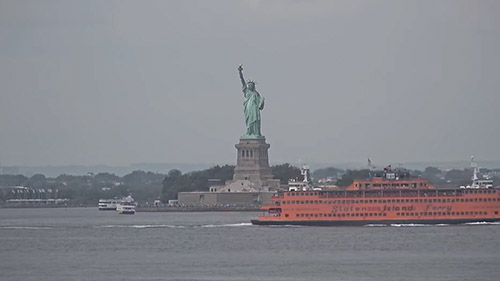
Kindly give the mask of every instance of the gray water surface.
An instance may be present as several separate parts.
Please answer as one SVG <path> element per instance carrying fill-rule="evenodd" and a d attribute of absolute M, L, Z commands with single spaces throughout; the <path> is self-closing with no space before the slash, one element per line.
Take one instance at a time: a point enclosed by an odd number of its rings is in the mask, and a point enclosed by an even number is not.
<path fill-rule="evenodd" d="M 0 209 L 0 280 L 227 280 L 443 280 L 500 280 L 500 224 L 478 224 L 454 226 L 290 227 L 253 226 L 248 222 L 260 213 L 236 213 L 138 213 L 134 215 L 120 215 L 115 212 L 101 212 L 94 208 L 69 208 L 65 209 Z"/>

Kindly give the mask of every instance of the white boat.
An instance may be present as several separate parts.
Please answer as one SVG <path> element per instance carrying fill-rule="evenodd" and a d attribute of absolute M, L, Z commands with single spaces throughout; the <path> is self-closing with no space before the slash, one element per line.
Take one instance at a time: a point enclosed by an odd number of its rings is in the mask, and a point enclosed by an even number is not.
<path fill-rule="evenodd" d="M 120 214 L 135 214 L 135 208 L 137 203 L 135 202 L 133 198 L 130 195 L 121 199 L 117 204 L 117 206 L 116 211 Z"/>
<path fill-rule="evenodd" d="M 129 205 L 134 207 L 134 210 L 137 204 L 131 196 L 130 195 L 128 196 L 118 200 L 117 198 L 113 199 L 100 199 L 98 205 L 99 210 L 101 211 L 114 210 L 112 211 L 117 210 L 118 206 L 118 205 L 122 204 L 123 205 Z"/>
<path fill-rule="evenodd" d="M 122 202 L 117 204 L 116 211 L 120 214 L 135 214 L 135 204 L 133 204 L 126 202 Z"/>
<path fill-rule="evenodd" d="M 119 200 L 117 199 L 100 199 L 98 205 L 98 207 L 100 211 L 104 211 L 113 210 L 113 211 L 117 209 L 117 205 L 119 202 Z"/>

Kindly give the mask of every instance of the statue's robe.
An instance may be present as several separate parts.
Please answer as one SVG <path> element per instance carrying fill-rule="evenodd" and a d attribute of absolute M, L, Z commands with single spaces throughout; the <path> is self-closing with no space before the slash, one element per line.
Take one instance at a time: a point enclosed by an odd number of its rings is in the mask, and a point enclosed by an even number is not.
<path fill-rule="evenodd" d="M 245 99 L 243 104 L 244 108 L 245 119 L 247 130 L 247 136 L 261 136 L 261 121 L 260 110 L 262 110 L 264 106 L 264 99 L 256 90 L 252 90 L 248 88 L 246 84 L 243 87 L 243 91 Z"/>

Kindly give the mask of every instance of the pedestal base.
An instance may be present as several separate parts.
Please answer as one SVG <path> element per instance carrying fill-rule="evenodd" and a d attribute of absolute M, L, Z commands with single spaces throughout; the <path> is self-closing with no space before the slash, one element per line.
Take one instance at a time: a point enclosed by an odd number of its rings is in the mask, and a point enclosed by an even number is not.
<path fill-rule="evenodd" d="M 241 138 L 239 143 L 235 145 L 237 152 L 237 164 L 234 171 L 233 181 L 228 181 L 224 187 L 218 189 L 223 190 L 226 192 L 251 191 L 269 191 L 269 189 L 277 190 L 281 182 L 273 177 L 272 171 L 269 165 L 268 154 L 268 150 L 271 146 L 266 141 L 265 137 L 261 136 L 259 137 L 245 138 Z"/>

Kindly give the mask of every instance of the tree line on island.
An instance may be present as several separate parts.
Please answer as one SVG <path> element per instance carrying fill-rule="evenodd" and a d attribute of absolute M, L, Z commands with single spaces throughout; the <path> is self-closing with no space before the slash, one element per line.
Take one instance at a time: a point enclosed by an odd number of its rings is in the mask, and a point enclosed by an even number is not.
<path fill-rule="evenodd" d="M 120 198 L 131 194 L 141 205 L 153 204 L 154 200 L 160 199 L 164 202 L 177 198 L 177 192 L 202 191 L 208 191 L 210 186 L 214 184 L 223 184 L 228 180 L 232 179 L 235 166 L 231 165 L 218 165 L 203 170 L 184 173 L 176 169 L 171 170 L 166 174 L 141 171 L 135 171 L 122 177 L 108 173 L 104 173 L 81 175 L 62 175 L 52 178 L 39 174 L 28 177 L 21 175 L 0 175 L 0 186 L 23 186 L 29 188 L 29 192 L 5 188 L 0 189 L 0 202 L 15 198 L 26 199 L 36 198 L 45 199 L 65 198 L 70 199 L 70 204 L 76 206 L 95 206 L 100 198 Z M 415 170 L 411 171 L 411 175 L 425 178 L 432 184 L 439 187 L 454 187 L 471 184 L 472 169 L 461 169 L 443 170 L 433 167 L 428 167 L 423 171 Z M 344 170 L 332 167 L 315 170 L 311 176 L 315 184 L 333 184 L 339 187 L 345 187 L 352 183 L 355 178 L 366 178 L 383 172 L 366 169 L 357 170 L 353 169 Z M 271 167 L 275 178 L 279 179 L 282 185 L 286 185 L 289 179 L 303 180 L 300 169 L 287 163 Z M 494 186 L 500 186 L 500 169 L 481 169 L 481 174 L 487 174 L 493 181 Z"/>

